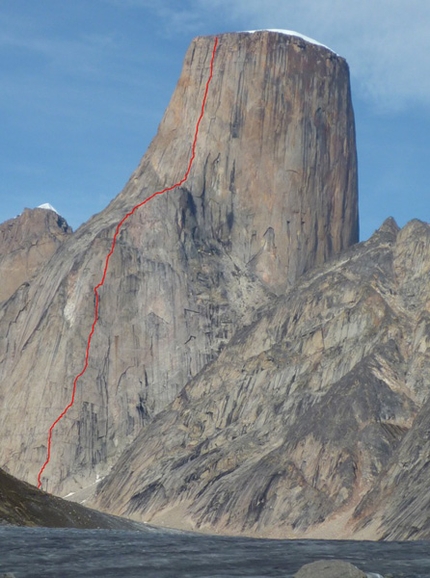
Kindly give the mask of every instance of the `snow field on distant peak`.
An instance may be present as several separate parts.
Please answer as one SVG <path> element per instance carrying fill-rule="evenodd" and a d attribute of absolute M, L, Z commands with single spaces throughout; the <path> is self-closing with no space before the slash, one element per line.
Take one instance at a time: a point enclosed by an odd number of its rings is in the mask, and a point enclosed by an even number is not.
<path fill-rule="evenodd" d="M 46 209 L 44 210 L 50 210 L 56 213 L 57 214 L 59 214 L 53 206 L 49 203 L 44 203 L 40 205 L 36 208 Z"/>

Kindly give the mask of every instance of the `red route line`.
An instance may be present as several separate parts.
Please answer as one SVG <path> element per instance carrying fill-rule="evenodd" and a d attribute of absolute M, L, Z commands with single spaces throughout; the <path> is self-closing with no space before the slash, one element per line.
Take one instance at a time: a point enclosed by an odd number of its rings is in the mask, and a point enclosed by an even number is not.
<path fill-rule="evenodd" d="M 108 269 L 110 259 L 114 251 L 120 230 L 125 221 L 141 207 L 146 204 L 154 198 L 181 186 L 188 179 L 195 156 L 195 152 L 200 124 L 203 117 L 210 83 L 213 76 L 213 66 L 216 50 L 218 43 L 218 39 L 216 36 L 213 48 L 210 65 L 210 74 L 206 84 L 200 115 L 197 121 L 192 146 L 192 152 L 187 169 L 182 179 L 173 185 L 162 190 L 156 192 L 135 206 L 131 211 L 127 213 L 117 225 L 112 241 L 111 248 L 106 258 L 104 268 L 102 279 L 94 288 L 95 297 L 94 320 L 88 337 L 85 355 L 85 361 L 83 369 L 74 379 L 71 400 L 62 412 L 52 424 L 48 431 L 47 452 L 47 457 L 37 476 L 38 488 L 41 488 L 42 484 L 41 477 L 51 458 L 51 447 L 53 430 L 74 404 L 78 380 L 83 376 L 87 369 L 90 349 L 92 339 L 99 316 L 99 295 L 98 291 L 104 284 Z"/>

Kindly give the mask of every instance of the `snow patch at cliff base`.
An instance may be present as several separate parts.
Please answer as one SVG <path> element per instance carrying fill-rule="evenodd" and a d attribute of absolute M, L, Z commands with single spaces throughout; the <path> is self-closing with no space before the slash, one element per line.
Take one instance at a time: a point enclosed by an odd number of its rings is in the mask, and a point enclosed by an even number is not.
<path fill-rule="evenodd" d="M 298 37 L 308 42 L 325 48 L 336 54 L 332 49 L 325 45 L 309 37 L 295 31 L 280 29 L 260 29 L 258 30 L 250 30 L 245 32 L 249 33 L 262 32 L 264 31 L 280 33 L 286 35 Z"/>

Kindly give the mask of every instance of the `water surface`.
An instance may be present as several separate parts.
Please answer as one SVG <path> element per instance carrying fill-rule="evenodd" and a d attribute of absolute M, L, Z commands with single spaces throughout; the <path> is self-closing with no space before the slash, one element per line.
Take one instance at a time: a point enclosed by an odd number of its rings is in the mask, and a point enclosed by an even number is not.
<path fill-rule="evenodd" d="M 320 559 L 341 559 L 351 562 L 364 571 L 391 575 L 395 578 L 430 578 L 430 542 L 386 542 L 298 540 L 269 540 L 196 535 L 154 530 L 143 532 L 108 530 L 88 530 L 0 527 L 0 572 L 13 572 L 17 578 L 77 577 L 166 578 L 286 577 L 291 578 L 302 565 Z"/>

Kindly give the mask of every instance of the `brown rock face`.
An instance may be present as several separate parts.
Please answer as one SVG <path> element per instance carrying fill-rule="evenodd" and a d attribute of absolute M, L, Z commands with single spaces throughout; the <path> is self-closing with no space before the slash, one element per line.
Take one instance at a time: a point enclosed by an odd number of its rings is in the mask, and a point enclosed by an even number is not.
<path fill-rule="evenodd" d="M 389 219 L 369 241 L 355 246 L 321 267 L 303 275 L 292 289 L 261 308 L 254 322 L 238 331 L 219 357 L 189 382 L 178 397 L 139 434 L 101 485 L 95 504 L 108 511 L 156 523 L 206 531 L 286 538 L 429 538 L 429 462 L 430 306 L 430 225 L 414 220 L 401 230 Z"/>
<path fill-rule="evenodd" d="M 325 48 L 282 34 L 264 32 L 220 35 L 213 76 L 197 145 L 196 157 L 188 181 L 179 189 L 155 199 L 128 219 L 121 232 L 101 296 L 100 316 L 91 347 L 89 367 L 79 383 L 75 404 L 54 432 L 51 462 L 43 475 L 44 489 L 64 494 L 96 481 L 108 472 L 126 446 L 209 363 L 215 360 L 236 331 L 254 319 L 257 309 L 290 286 L 302 273 L 358 240 L 356 163 L 353 120 L 347 62 Z M 82 369 L 86 343 L 93 319 L 93 287 L 101 280 L 103 264 L 117 224 L 127 211 L 154 192 L 178 182 L 185 172 L 209 70 L 214 37 L 194 39 L 187 53 L 181 77 L 154 141 L 121 194 L 101 213 L 81 227 L 57 252 L 29 286 L 22 286 L 0 310 L 0 464 L 19 477 L 33 482 L 45 459 L 48 428 L 70 400 L 73 379 Z"/>
<path fill-rule="evenodd" d="M 29 281 L 51 257 L 59 246 L 72 231 L 64 219 L 53 211 L 38 208 L 36 209 L 25 209 L 22 214 L 15 218 L 7 221 L 0 225 L 0 302 L 9 298 L 21 284 Z"/>
<path fill-rule="evenodd" d="M 325 48 L 305 42 L 299 38 L 271 32 L 221 35 L 216 58 L 214 79 L 199 142 L 195 168 L 185 188 L 192 192 L 195 234 L 199 240 L 210 231 L 210 238 L 217 241 L 235 259 L 246 264 L 272 289 L 282 289 L 310 267 L 323 262 L 331 255 L 358 241 L 358 223 L 356 161 L 354 122 L 350 96 L 348 67 L 344 60 Z M 188 152 L 183 146 L 188 128 L 196 117 L 196 106 L 189 106 L 193 96 L 199 94 L 213 43 L 213 38 L 204 37 L 195 39 L 187 52 L 181 77 L 156 138 L 149 151 L 152 165 L 166 183 L 172 179 L 165 151 L 174 152 L 178 167 L 185 166 Z"/>

